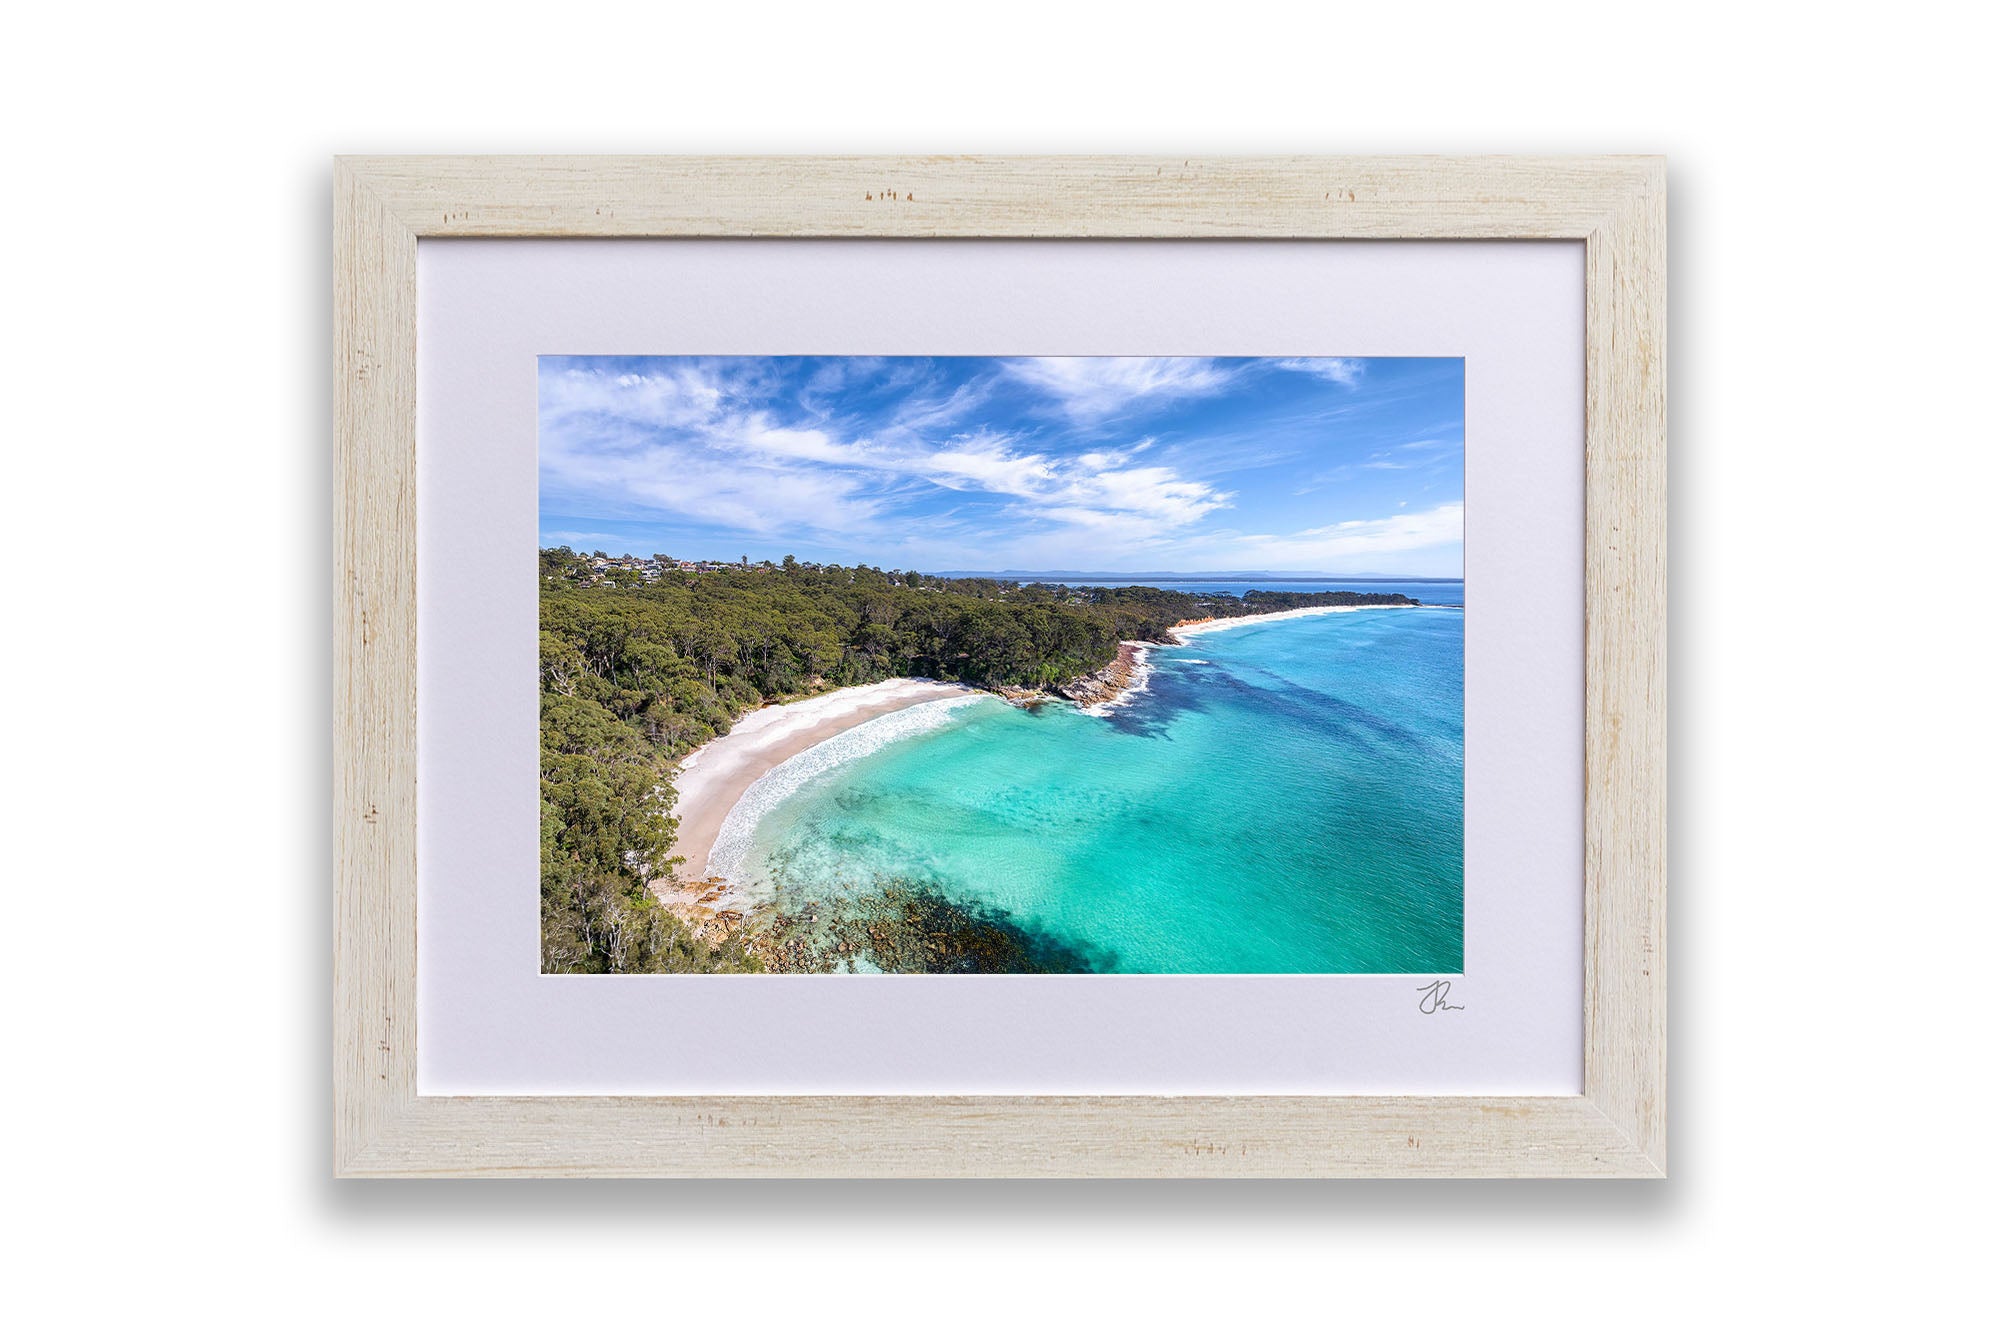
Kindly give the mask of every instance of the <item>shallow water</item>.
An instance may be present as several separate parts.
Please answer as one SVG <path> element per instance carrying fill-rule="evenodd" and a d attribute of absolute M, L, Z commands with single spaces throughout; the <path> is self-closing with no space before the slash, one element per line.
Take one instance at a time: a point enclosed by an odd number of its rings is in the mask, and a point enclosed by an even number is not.
<path fill-rule="evenodd" d="M 1457 972 L 1462 962 L 1463 616 L 1456 608 L 1344 611 L 1220 629 L 1153 652 L 1150 688 L 1102 718 L 1059 704 L 1026 711 L 987 696 L 912 709 L 873 721 L 795 758 L 754 787 L 718 844 L 731 872 L 788 912 L 913 883 L 996 919 L 1079 967 L 1144 973 Z"/>

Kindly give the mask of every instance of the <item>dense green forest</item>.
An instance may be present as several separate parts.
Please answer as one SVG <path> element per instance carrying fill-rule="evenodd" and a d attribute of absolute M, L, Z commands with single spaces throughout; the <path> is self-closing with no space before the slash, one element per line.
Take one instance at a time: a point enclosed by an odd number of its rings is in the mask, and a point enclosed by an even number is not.
<path fill-rule="evenodd" d="M 683 572 L 671 560 L 617 561 L 556 547 L 540 555 L 541 788 L 543 968 L 551 973 L 755 970 L 741 940 L 699 941 L 644 886 L 674 865 L 671 775 L 677 760 L 766 702 L 899 676 L 921 676 L 985 686 L 1050 687 L 1106 666 L 1124 639 L 1159 640 L 1177 622 L 1315 606 L 1408 602 L 1394 594 L 1252 592 L 1243 597 L 1189 594 L 1144 587 L 1080 588 L 797 563 L 718 566 Z"/>

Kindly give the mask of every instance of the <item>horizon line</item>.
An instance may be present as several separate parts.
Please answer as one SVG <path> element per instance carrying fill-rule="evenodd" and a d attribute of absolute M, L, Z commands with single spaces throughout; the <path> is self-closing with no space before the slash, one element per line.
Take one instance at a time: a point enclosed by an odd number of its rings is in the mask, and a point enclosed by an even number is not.
<path fill-rule="evenodd" d="M 1129 570 L 1099 570 L 1060 568 L 1038 569 L 919 569 L 915 572 L 941 578 L 998 578 L 1016 581 L 1057 578 L 1092 579 L 1172 578 L 1193 581 L 1236 581 L 1244 579 L 1311 580 L 1345 579 L 1366 581 L 1463 582 L 1463 575 L 1408 574 L 1377 571 L 1351 572 L 1259 569 L 1191 570 L 1153 569 Z M 741 555 L 731 558 L 701 557 L 670 557 L 678 561 L 740 568 L 746 560 L 751 567 L 782 564 L 782 559 L 763 557 L 753 560 Z M 806 560 L 798 563 L 819 567 L 872 568 L 888 573 L 903 573 L 910 566 Z M 642 554 L 629 550 L 619 553 L 605 551 L 605 558 L 651 560 L 657 553 Z M 570 550 L 574 554 L 588 558 L 596 552 L 560 544 L 552 546 L 538 546 L 538 551 Z"/>

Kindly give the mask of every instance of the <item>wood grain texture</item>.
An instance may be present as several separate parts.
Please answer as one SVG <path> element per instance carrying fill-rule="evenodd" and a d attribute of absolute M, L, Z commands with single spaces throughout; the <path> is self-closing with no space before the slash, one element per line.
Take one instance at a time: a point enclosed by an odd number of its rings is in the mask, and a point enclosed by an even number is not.
<path fill-rule="evenodd" d="M 1100 237 L 1583 238 L 1616 208 L 1645 160 L 1606 158 L 1225 158 L 1060 157 L 936 158 L 520 156 L 350 159 L 385 206 L 419 237 L 483 236 Z"/>
<path fill-rule="evenodd" d="M 1665 604 L 1665 165 L 1657 158 L 464 158 L 343 158 L 335 164 L 336 695 L 335 1172 L 354 1176 L 1660 1176 L 1665 1170 Z M 909 1097 L 423 1098 L 416 1087 L 416 241 L 426 236 L 838 236 L 1579 239 L 1586 243 L 1585 1088 L 1579 1097 Z"/>
<path fill-rule="evenodd" d="M 1497 1099 L 1290 1097 L 720 1097 L 712 1098 L 420 1098 L 397 1120 L 394 1131 L 342 1160 L 350 1175 L 919 1177 L 996 1176 L 1409 1176 L 1631 1176 L 1653 1174 L 1646 1157 L 1585 1098 Z"/>
<path fill-rule="evenodd" d="M 391 1138 L 414 1093 L 417 857 L 416 350 L 416 241 L 344 162 L 337 165 L 335 189 L 335 439 L 336 443 L 334 752 L 335 850 L 337 860 L 334 980 L 336 1140 L 345 1146 Z"/>
<path fill-rule="evenodd" d="M 1665 678 L 1666 574 L 1664 164 L 1656 161 L 1635 183 L 1612 218 L 1586 238 L 1586 311 L 1585 722 L 1586 1096 L 1663 1172 L 1665 1159 Z"/>

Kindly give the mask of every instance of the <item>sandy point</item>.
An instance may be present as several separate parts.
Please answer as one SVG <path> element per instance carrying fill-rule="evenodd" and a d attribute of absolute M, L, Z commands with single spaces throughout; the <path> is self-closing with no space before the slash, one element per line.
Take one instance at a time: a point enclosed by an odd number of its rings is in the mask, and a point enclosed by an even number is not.
<path fill-rule="evenodd" d="M 782 762 L 859 724 L 919 703 L 976 692 L 969 686 L 915 678 L 896 678 L 868 685 L 846 688 L 793 703 L 763 707 L 739 720 L 731 731 L 694 751 L 683 760 L 675 778 L 677 800 L 673 811 L 679 823 L 674 853 L 685 859 L 676 873 L 684 886 L 706 878 L 710 853 L 728 813 L 752 784 Z M 656 890 L 669 889 L 669 881 L 656 881 Z"/>

